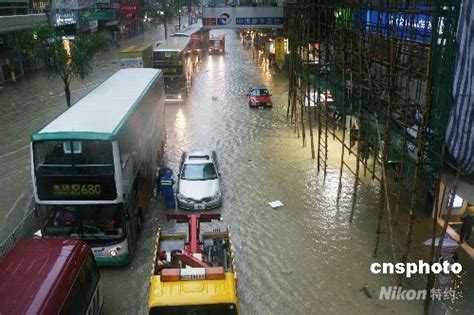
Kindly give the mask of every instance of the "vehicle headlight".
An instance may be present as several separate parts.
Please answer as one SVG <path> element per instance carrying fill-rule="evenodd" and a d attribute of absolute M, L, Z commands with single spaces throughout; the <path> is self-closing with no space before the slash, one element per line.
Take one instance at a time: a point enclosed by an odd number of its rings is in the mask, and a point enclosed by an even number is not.
<path fill-rule="evenodd" d="M 177 194 L 177 198 L 178 200 L 183 202 L 187 200 L 186 199 L 182 194 Z"/>
<path fill-rule="evenodd" d="M 272 105 L 272 103 L 270 102 L 268 102 L 267 105 Z"/>
<path fill-rule="evenodd" d="M 211 197 L 211 201 L 216 201 L 220 199 L 221 197 L 221 193 L 219 190 L 216 194 Z"/>
<path fill-rule="evenodd" d="M 110 250 L 109 251 L 110 256 L 114 257 L 117 256 L 119 250 L 120 252 L 121 248 L 122 247 L 118 246 L 114 248 L 113 248 Z"/>
<path fill-rule="evenodd" d="M 211 52 L 213 50 L 210 49 L 207 51 Z"/>
<path fill-rule="evenodd" d="M 179 93 L 177 97 L 179 98 L 177 99 L 179 99 L 183 98 L 182 97 L 181 93 L 180 95 Z"/>
<path fill-rule="evenodd" d="M 222 49 L 220 49 L 220 52 L 222 52 Z"/>

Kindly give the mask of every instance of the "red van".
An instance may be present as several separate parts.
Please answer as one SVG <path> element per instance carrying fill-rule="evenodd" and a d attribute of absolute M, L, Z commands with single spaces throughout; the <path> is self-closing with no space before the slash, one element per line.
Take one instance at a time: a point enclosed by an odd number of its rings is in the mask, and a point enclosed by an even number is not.
<path fill-rule="evenodd" d="M 0 262 L 0 314 L 4 315 L 37 314 L 102 314 L 103 308 L 103 299 L 100 275 L 92 253 L 87 244 L 79 240 L 67 239 L 29 239 L 18 242 L 15 246 Z"/>

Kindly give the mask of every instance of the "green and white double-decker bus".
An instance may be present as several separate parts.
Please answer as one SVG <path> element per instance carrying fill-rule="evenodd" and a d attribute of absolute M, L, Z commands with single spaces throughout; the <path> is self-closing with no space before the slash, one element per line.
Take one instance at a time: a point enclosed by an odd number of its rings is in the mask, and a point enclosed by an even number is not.
<path fill-rule="evenodd" d="M 31 136 L 31 158 L 32 180 L 37 212 L 43 223 L 40 233 L 42 237 L 61 237 L 81 239 L 89 244 L 99 265 L 119 266 L 127 264 L 133 255 L 143 217 L 153 190 L 157 164 L 162 156 L 165 138 L 164 113 L 165 96 L 162 71 L 155 69 L 135 69 L 120 70 L 42 129 Z"/>
<path fill-rule="evenodd" d="M 193 64 L 194 65 L 198 64 L 198 57 L 192 54 L 193 49 L 191 37 L 170 37 L 154 49 L 154 68 L 160 69 L 164 72 L 164 76 L 166 99 L 168 101 L 183 101 L 192 85 L 192 78 L 194 70 Z"/>

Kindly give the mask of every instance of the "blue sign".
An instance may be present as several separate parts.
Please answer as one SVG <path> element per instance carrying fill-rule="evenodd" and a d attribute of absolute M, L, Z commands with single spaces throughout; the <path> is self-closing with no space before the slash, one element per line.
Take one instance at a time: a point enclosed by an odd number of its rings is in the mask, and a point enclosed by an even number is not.
<path fill-rule="evenodd" d="M 226 25 L 230 23 L 231 19 L 229 14 L 227 13 L 222 13 L 217 19 L 217 25 Z"/>
<path fill-rule="evenodd" d="M 236 24 L 239 25 L 283 25 L 283 18 L 281 17 L 257 17 L 247 18 L 243 17 L 245 18 L 236 18 Z"/>
<path fill-rule="evenodd" d="M 356 13 L 356 24 L 361 22 L 365 25 L 361 25 L 367 32 L 393 36 L 415 41 L 424 42 L 426 43 L 431 41 L 433 15 L 412 13 L 392 12 L 383 12 L 375 10 L 361 10 Z M 417 6 L 416 9 L 419 10 L 428 11 L 431 7 L 423 6 Z"/>

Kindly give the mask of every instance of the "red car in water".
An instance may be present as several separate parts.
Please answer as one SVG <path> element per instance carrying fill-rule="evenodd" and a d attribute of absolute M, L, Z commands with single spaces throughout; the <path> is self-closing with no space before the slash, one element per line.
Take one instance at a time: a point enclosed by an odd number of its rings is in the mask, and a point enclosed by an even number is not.
<path fill-rule="evenodd" d="M 247 95 L 247 100 L 249 107 L 262 108 L 268 107 L 272 107 L 272 102 L 271 95 L 269 91 L 265 86 L 261 85 L 251 86 L 250 88 Z"/>

